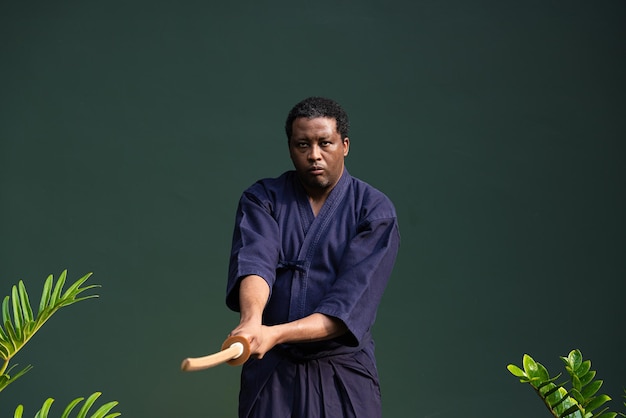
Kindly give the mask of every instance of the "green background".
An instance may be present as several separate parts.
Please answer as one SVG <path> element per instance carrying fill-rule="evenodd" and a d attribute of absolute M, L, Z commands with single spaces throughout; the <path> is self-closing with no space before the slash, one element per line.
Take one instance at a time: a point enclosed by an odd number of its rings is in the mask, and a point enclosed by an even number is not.
<path fill-rule="evenodd" d="M 2 1 L 0 12 L 0 296 L 8 295 L 12 284 L 23 278 L 36 304 L 44 278 L 68 268 L 71 281 L 90 271 L 102 297 L 63 309 L 14 360 L 36 368 L 0 394 L 0 416 L 8 417 L 20 402 L 31 417 L 48 396 L 56 398 L 56 414 L 71 399 L 102 390 L 104 400 L 118 400 L 124 417 L 234 417 L 236 409 L 239 370 L 226 366 L 188 375 L 179 371 L 181 359 L 215 351 L 239 318 L 224 306 L 225 280 L 234 212 L 240 192 L 258 178 L 276 176 L 290 167 L 282 125 L 290 107 L 305 96 L 324 95 L 342 102 L 352 118 L 350 172 L 386 192 L 397 206 L 402 236 L 401 251 L 375 327 L 385 417 L 509 417 L 548 416 L 539 399 L 505 370 L 528 352 L 554 373 L 563 371 L 559 357 L 578 347 L 591 360 L 618 410 L 626 381 L 624 314 L 625 249 L 626 5 L 623 1 L 317 1 L 164 2 L 115 0 L 106 2 Z"/>

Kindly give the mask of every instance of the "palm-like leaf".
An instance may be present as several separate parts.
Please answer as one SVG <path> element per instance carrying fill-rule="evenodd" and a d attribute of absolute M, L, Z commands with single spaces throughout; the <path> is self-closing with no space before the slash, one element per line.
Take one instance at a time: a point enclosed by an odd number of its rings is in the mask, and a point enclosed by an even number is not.
<path fill-rule="evenodd" d="M 53 314 L 61 308 L 83 300 L 98 297 L 98 295 L 79 296 L 84 292 L 100 286 L 96 285 L 82 286 L 93 273 L 88 273 L 76 281 L 63 293 L 63 288 L 66 282 L 67 270 L 63 270 L 55 285 L 52 274 L 45 281 L 37 315 L 34 314 L 23 280 L 12 287 L 11 295 L 5 297 L 2 303 L 2 324 L 0 324 L 0 359 L 2 363 L 0 367 L 0 391 L 31 369 L 30 365 L 23 368 L 14 375 L 9 374 L 13 367 L 7 370 L 10 361 L 15 355 L 33 336 Z"/>
<path fill-rule="evenodd" d="M 114 418 L 120 416 L 122 413 L 114 412 L 110 413 L 113 408 L 119 404 L 115 401 L 109 402 L 101 406 L 94 412 L 90 413 L 92 407 L 102 392 L 95 392 L 86 399 L 82 398 L 76 398 L 66 406 L 61 418 L 70 418 L 72 412 L 80 403 L 85 401 L 75 417 L 76 418 Z M 48 398 L 44 403 L 41 409 L 36 413 L 35 418 L 49 418 L 49 414 L 54 398 Z M 23 406 L 19 404 L 15 411 L 13 418 L 23 418 Z"/>

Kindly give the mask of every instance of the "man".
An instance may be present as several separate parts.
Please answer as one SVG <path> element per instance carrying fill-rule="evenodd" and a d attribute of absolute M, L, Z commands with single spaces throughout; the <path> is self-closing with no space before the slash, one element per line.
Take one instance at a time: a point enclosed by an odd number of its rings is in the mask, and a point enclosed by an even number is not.
<path fill-rule="evenodd" d="M 340 105 L 330 99 L 311 97 L 299 103 L 290 111 L 285 125 L 290 156 L 295 169 L 276 178 L 261 180 L 246 190 L 240 199 L 233 238 L 226 302 L 231 309 L 240 312 L 240 323 L 229 335 L 245 336 L 250 341 L 252 357 L 242 368 L 239 416 L 249 418 L 379 417 L 381 413 L 380 393 L 371 330 L 379 303 L 393 267 L 399 244 L 399 235 L 395 208 L 386 196 L 366 183 L 350 176 L 343 164 L 349 150 L 348 117 Z"/>

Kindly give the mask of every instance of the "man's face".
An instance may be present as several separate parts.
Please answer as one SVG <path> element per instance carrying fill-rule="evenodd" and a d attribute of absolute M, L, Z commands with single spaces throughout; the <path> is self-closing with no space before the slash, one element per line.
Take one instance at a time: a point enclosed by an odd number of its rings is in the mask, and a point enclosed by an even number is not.
<path fill-rule="evenodd" d="M 300 117 L 294 120 L 292 135 L 289 141 L 289 152 L 296 171 L 310 197 L 318 197 L 327 194 L 337 183 L 343 173 L 344 165 L 344 157 L 348 155 L 349 147 L 349 138 L 342 139 L 337 130 L 335 118 L 328 118 L 324 117 L 309 119 Z"/>

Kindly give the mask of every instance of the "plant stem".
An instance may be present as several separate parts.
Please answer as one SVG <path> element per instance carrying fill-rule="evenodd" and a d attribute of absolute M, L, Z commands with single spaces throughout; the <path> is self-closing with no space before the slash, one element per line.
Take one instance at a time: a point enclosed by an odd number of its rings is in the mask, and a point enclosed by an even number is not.
<path fill-rule="evenodd" d="M 557 418 L 559 417 L 558 413 L 555 412 L 550 405 L 547 399 L 543 397 L 539 389 L 532 387 L 536 390 L 535 391 L 542 400 L 547 408 L 554 417 Z"/>

